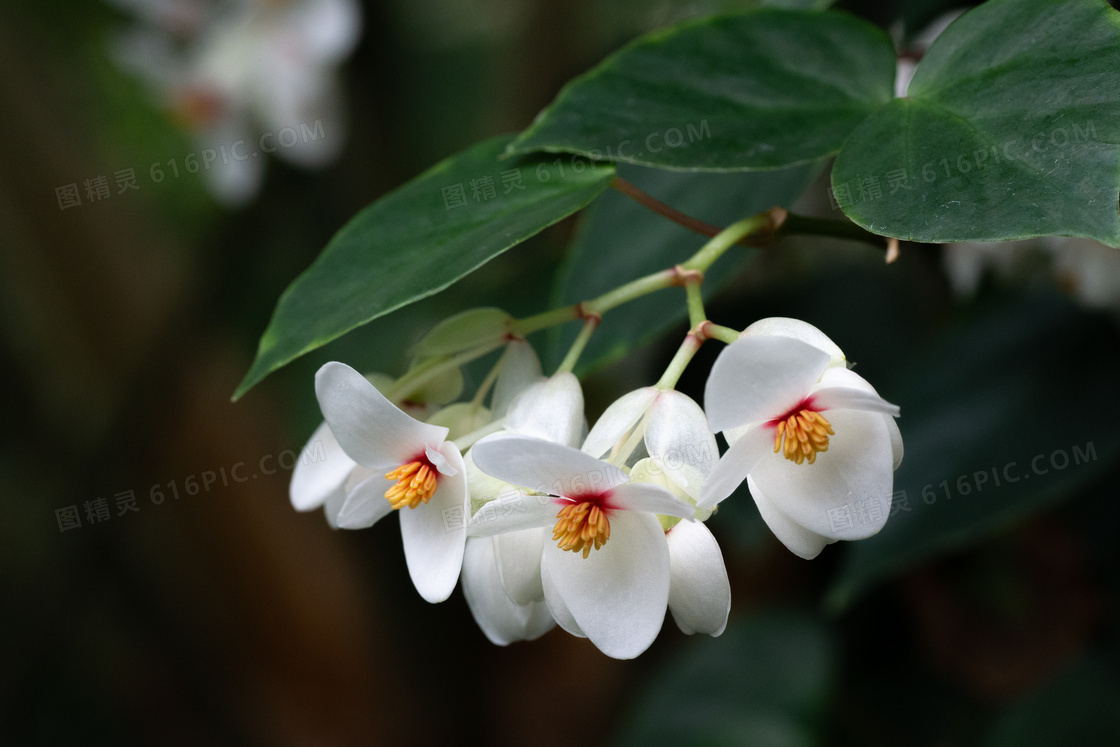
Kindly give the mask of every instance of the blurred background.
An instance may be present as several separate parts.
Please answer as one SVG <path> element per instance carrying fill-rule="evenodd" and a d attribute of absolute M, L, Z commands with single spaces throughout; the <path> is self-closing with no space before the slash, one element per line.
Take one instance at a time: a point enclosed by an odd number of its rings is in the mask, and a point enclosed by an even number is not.
<path fill-rule="evenodd" d="M 0 9 L 0 355 L 5 377 L 0 458 L 0 744 L 570 744 L 668 743 L 779 745 L 1031 745 L 1120 743 L 1118 615 L 1120 276 L 1113 254 L 1095 246 L 1043 241 L 998 248 L 903 245 L 900 261 L 887 266 L 879 249 L 835 241 L 793 241 L 731 258 L 713 278 L 712 319 L 739 328 L 763 316 L 798 316 L 824 329 L 887 400 L 900 404 L 906 451 L 887 528 L 871 541 L 831 546 L 812 563 L 795 558 L 770 535 L 746 492 L 728 501 L 709 525 L 722 545 L 733 587 L 732 622 L 720 639 L 685 637 L 668 618 L 658 642 L 636 662 L 617 662 L 561 631 L 503 649 L 490 645 L 474 624 L 459 592 L 436 607 L 421 601 L 408 580 L 395 521 L 360 532 L 331 531 L 321 515 L 294 512 L 287 497 L 293 459 L 321 418 L 313 392 L 313 372 L 327 359 L 400 375 L 411 344 L 440 319 L 471 306 L 496 305 L 523 316 L 686 258 L 704 241 L 611 193 L 444 292 L 356 331 L 272 375 L 235 405 L 229 402 L 281 292 L 358 209 L 445 157 L 489 135 L 522 129 L 566 81 L 637 35 L 677 20 L 752 3 L 618 0 L 397 0 L 389 2 L 142 0 L 7 0 Z M 674 206 L 721 224 L 779 203 L 831 218 L 826 164 L 766 174 L 693 176 L 627 168 L 623 175 Z M 679 317 L 648 335 L 648 306 L 609 315 L 583 362 L 589 419 L 615 397 L 657 379 L 686 328 Z M 903 49 L 949 2 L 840 3 L 893 32 Z M 704 348 L 680 385 L 700 401 L 707 369 L 718 350 Z M 553 366 L 573 329 L 531 340 Z"/>

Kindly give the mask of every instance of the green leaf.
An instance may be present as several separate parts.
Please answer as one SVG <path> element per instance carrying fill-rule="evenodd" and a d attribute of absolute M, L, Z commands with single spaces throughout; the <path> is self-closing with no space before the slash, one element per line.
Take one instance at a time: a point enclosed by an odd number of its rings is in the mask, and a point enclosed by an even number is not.
<path fill-rule="evenodd" d="M 992 0 L 962 16 L 935 41 L 917 69 L 905 99 L 897 99 L 855 129 L 836 160 L 832 180 L 838 203 L 854 222 L 875 233 L 922 242 L 983 241 L 1062 235 L 1090 237 L 1116 247 L 1120 240 L 1120 15 L 1099 0 Z"/>
<path fill-rule="evenodd" d="M 365 208 L 338 232 L 314 263 L 286 289 L 260 342 L 257 357 L 233 397 L 238 398 L 273 370 L 365 323 L 415 301 L 437 293 L 506 250 L 583 207 L 608 186 L 615 173 L 613 167 L 576 161 L 562 170 L 538 156 L 499 160 L 511 136 L 496 136 L 446 160 Z M 492 195 L 472 190 L 487 180 L 493 189 Z M 455 194 L 461 187 L 463 204 L 456 206 Z M 516 170 L 520 181 L 506 183 Z"/>
<path fill-rule="evenodd" d="M 807 615 L 773 612 L 742 621 L 733 621 L 719 638 L 694 637 L 678 655 L 653 674 L 634 697 L 634 704 L 615 743 L 623 745 L 671 744 L 678 745 L 766 745 L 770 747 L 808 747 L 820 743 L 816 737 L 821 717 L 835 685 L 837 656 L 828 629 Z"/>
<path fill-rule="evenodd" d="M 556 305 L 561 306 L 592 298 L 624 283 L 683 262 L 701 247 L 708 239 L 670 221 L 612 190 L 587 211 L 566 261 L 557 278 Z M 819 171 L 819 164 L 768 172 L 740 174 L 685 173 L 627 167 L 620 168 L 620 175 L 654 196 L 684 212 L 721 227 L 777 205 L 790 205 L 804 190 Z M 580 369 L 581 373 L 620 358 L 637 345 L 645 344 L 687 316 L 683 290 L 669 289 L 631 302 L 607 313 L 584 352 Z M 739 270 L 755 250 L 735 246 L 706 273 L 705 296 L 710 298 Z M 574 326 L 554 338 L 551 360 L 559 361 L 578 331 Z"/>
<path fill-rule="evenodd" d="M 893 514 L 879 534 L 847 546 L 843 566 L 827 598 L 833 609 L 843 608 L 869 588 L 929 560 L 1001 532 L 1025 518 L 1048 509 L 1102 477 L 1120 451 L 1120 432 L 1113 425 L 1120 417 L 1120 399 L 1115 398 L 1116 371 L 1120 369 L 1120 340 L 1109 320 L 1073 309 L 1064 299 L 1032 295 L 990 310 L 939 343 L 930 343 L 927 353 L 908 367 L 901 385 L 879 382 L 901 408 L 900 425 L 906 452 L 895 478 Z"/>
<path fill-rule="evenodd" d="M 895 66 L 894 48 L 886 34 L 870 24 L 842 13 L 761 9 L 739 14 L 686 22 L 638 39 L 566 86 L 556 99 L 510 147 L 511 152 L 524 153 L 538 150 L 575 153 L 594 158 L 673 169 L 723 171 L 778 168 L 813 161 L 837 152 L 851 130 L 891 98 Z"/>

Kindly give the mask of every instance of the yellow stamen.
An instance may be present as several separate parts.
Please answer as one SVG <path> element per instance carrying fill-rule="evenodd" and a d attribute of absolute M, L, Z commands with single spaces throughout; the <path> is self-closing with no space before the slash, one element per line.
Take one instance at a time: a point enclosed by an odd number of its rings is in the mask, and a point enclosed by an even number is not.
<path fill-rule="evenodd" d="M 601 548 L 610 537 L 610 525 L 605 511 L 592 502 L 568 503 L 557 513 L 557 522 L 554 528 L 553 540 L 557 540 L 559 549 L 582 553 L 583 557 L 587 558 L 591 550 Z"/>
<path fill-rule="evenodd" d="M 835 435 L 832 427 L 828 420 L 820 413 L 812 410 L 803 409 L 777 424 L 774 443 L 774 453 L 782 452 L 788 460 L 801 464 L 806 461 L 810 464 L 814 463 L 818 452 L 828 451 L 829 435 Z"/>
<path fill-rule="evenodd" d="M 412 461 L 397 468 L 385 474 L 386 479 L 397 480 L 396 484 L 385 492 L 385 498 L 390 502 L 392 509 L 396 510 L 406 506 L 411 509 L 415 508 L 422 503 L 427 503 L 434 494 L 437 486 L 437 473 L 435 469 L 419 461 Z"/>

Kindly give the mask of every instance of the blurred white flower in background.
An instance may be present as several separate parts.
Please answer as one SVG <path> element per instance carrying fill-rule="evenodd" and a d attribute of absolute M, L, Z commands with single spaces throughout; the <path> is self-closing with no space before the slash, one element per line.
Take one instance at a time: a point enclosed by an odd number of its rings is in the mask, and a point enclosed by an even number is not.
<path fill-rule="evenodd" d="M 142 22 L 115 40 L 113 53 L 121 65 L 148 83 L 160 103 L 190 135 L 198 149 L 193 161 L 212 194 L 225 206 L 243 206 L 257 194 L 263 181 L 265 156 L 271 153 L 300 168 L 322 167 L 337 157 L 345 141 L 345 119 L 336 68 L 355 49 L 362 27 L 361 9 L 356 0 L 237 0 L 221 3 L 198 0 L 112 0 L 117 5 L 134 13 Z"/>

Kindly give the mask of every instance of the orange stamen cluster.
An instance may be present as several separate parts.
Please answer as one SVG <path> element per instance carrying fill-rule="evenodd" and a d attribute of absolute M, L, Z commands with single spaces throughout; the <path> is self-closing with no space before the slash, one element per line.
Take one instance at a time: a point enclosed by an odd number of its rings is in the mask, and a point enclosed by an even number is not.
<path fill-rule="evenodd" d="M 601 548 L 610 537 L 610 525 L 605 511 L 592 502 L 569 503 L 559 511 L 554 529 L 553 540 L 557 540 L 559 549 L 575 552 L 582 552 L 584 558 L 587 558 L 591 550 Z"/>
<path fill-rule="evenodd" d="M 801 464 L 806 461 L 810 464 L 814 463 L 818 452 L 828 451 L 829 435 L 835 435 L 832 427 L 828 420 L 819 412 L 807 409 L 802 410 L 777 423 L 774 444 L 774 453 L 781 451 L 788 460 Z"/>
<path fill-rule="evenodd" d="M 396 484 L 385 492 L 385 496 L 394 510 L 406 507 L 413 509 L 422 503 L 427 503 L 434 494 L 437 484 L 437 471 L 431 465 L 415 460 L 399 467 L 385 474 L 386 479 L 397 480 Z"/>

